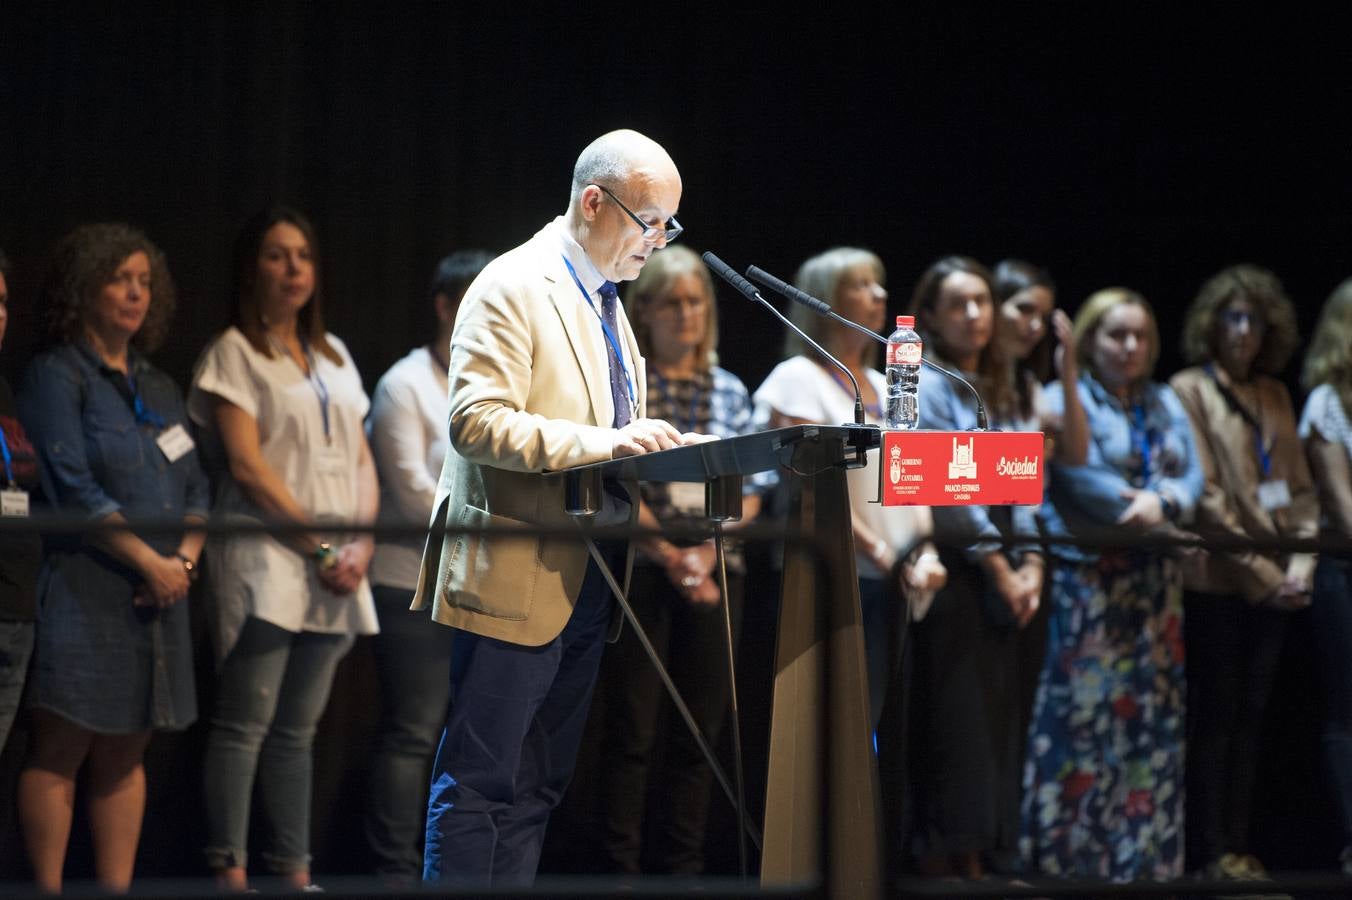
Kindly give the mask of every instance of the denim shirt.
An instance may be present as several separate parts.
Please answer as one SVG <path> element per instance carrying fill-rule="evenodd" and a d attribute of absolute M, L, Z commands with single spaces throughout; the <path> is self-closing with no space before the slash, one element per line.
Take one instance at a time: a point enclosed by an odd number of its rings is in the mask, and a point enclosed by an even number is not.
<path fill-rule="evenodd" d="M 117 511 L 128 517 L 182 518 L 187 515 L 208 516 L 210 491 L 195 449 L 170 462 L 155 440 L 165 428 L 188 424 L 181 393 L 175 383 L 134 350 L 129 350 L 128 378 L 105 365 L 86 342 L 76 339 L 39 356 L 32 363 L 19 400 L 20 417 L 39 456 L 43 495 L 54 511 L 102 519 Z M 145 538 L 159 552 L 169 552 L 179 543 L 176 535 L 164 534 Z M 139 422 L 131 401 L 117 386 L 118 382 L 133 387 L 144 409 Z"/>
<path fill-rule="evenodd" d="M 1087 418 L 1090 435 L 1086 463 L 1078 467 L 1051 460 L 1049 467 L 1048 500 L 1040 512 L 1048 535 L 1066 535 L 1113 526 L 1130 502 L 1121 495 L 1128 488 L 1146 489 L 1167 496 L 1178 506 L 1180 523 L 1189 520 L 1204 488 L 1203 472 L 1196 453 L 1191 422 L 1173 390 L 1165 384 L 1147 381 L 1141 389 L 1136 402 L 1127 409 L 1093 377 L 1083 374 L 1076 387 Z M 1064 413 L 1063 386 L 1055 381 L 1046 388 L 1045 399 L 1049 414 L 1060 418 Z M 1098 555 L 1060 546 L 1057 554 L 1076 559 L 1092 559 Z"/>
<path fill-rule="evenodd" d="M 961 546 L 970 562 L 978 563 L 992 552 L 1003 549 L 1010 557 L 1037 548 L 1032 545 L 1001 545 L 1001 538 L 1024 536 L 1036 539 L 1036 506 L 995 507 L 974 505 L 966 506 L 933 507 L 933 517 L 936 540 Z M 926 430 L 965 431 L 977 428 L 976 402 L 970 391 L 955 381 L 933 370 L 925 370 L 922 375 L 920 392 L 919 426 Z M 990 427 L 1008 430 L 1036 430 L 1035 422 L 991 417 Z M 945 360 L 936 360 L 947 368 L 956 370 L 955 366 Z M 974 377 L 969 373 L 963 373 L 970 380 Z"/>

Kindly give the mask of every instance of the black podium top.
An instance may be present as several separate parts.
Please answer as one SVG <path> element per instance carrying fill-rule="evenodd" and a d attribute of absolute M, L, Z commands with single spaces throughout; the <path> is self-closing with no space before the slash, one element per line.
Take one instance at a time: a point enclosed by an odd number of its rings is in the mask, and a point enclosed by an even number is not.
<path fill-rule="evenodd" d="M 722 476 L 751 474 L 776 468 L 789 463 L 802 444 L 834 444 L 840 447 L 842 461 L 846 450 L 873 449 L 881 444 L 881 432 L 877 427 L 863 426 L 796 425 L 730 438 L 726 438 L 562 470 L 567 473 L 585 473 L 595 469 L 608 478 L 655 482 L 702 482 Z"/>

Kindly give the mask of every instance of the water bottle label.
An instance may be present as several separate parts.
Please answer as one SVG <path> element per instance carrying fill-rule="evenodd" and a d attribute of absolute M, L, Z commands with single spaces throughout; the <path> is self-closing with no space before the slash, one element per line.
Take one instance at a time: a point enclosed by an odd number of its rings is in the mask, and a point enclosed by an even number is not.
<path fill-rule="evenodd" d="M 896 344 L 889 343 L 887 347 L 887 365 L 902 364 L 917 365 L 921 364 L 922 346 L 921 342 L 907 342 Z"/>

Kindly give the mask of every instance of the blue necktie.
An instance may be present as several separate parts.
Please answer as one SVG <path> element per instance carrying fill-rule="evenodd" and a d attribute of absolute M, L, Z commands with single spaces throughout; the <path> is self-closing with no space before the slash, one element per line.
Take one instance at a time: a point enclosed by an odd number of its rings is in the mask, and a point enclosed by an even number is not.
<path fill-rule="evenodd" d="M 617 358 L 615 348 L 607 341 L 607 352 L 611 390 L 614 409 L 614 419 L 612 425 L 616 429 L 625 427 L 631 421 L 631 411 L 628 394 L 626 377 L 621 360 Z M 619 336 L 616 308 L 618 293 L 616 285 L 606 280 L 599 289 L 603 321 L 617 341 Z"/>

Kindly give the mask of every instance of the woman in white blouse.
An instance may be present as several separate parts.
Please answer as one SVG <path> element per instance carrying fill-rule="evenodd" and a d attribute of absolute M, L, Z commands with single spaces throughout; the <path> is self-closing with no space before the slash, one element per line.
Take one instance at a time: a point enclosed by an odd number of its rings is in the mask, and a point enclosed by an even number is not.
<path fill-rule="evenodd" d="M 242 890 L 247 887 L 246 843 L 255 781 L 272 841 L 262 856 L 267 871 L 299 889 L 310 885 L 309 830 L 313 739 L 338 663 L 357 635 L 375 633 L 377 620 L 366 571 L 374 547 L 369 535 L 304 533 L 277 536 L 239 534 L 214 543 L 209 571 L 219 674 L 218 692 L 205 757 L 207 856 L 221 889 Z M 245 522 L 371 522 L 377 511 L 379 490 L 362 423 L 370 403 L 345 345 L 323 329 L 318 257 L 313 228 L 296 211 L 276 207 L 251 218 L 235 245 L 232 325 L 206 348 L 195 369 L 188 411 L 223 457 L 214 509 L 220 517 Z"/>
<path fill-rule="evenodd" d="M 935 593 L 946 581 L 946 572 L 927 539 L 933 528 L 929 507 L 884 507 L 872 501 L 879 491 L 878 454 L 873 453 L 865 468 L 849 470 L 847 476 L 866 649 L 872 720 L 875 728 L 880 720 L 899 638 L 898 611 L 891 606 L 892 597 L 907 597 L 916 618 L 924 615 Z M 754 395 L 757 423 L 770 428 L 806 423 L 839 424 L 852 421 L 855 397 L 852 385 L 842 372 L 790 331 L 787 335 L 784 360 L 771 372 Z M 882 262 L 871 251 L 841 246 L 807 260 L 794 276 L 797 287 L 828 302 L 838 314 L 875 331 L 883 328 L 887 303 Z M 869 423 L 881 425 L 885 378 L 877 369 L 878 341 L 797 305 L 792 312 L 796 323 L 850 369 L 858 383 Z"/>
<path fill-rule="evenodd" d="M 445 724 L 450 685 L 450 632 L 423 612 L 409 611 L 417 584 L 425 536 L 386 538 L 377 543 L 370 573 L 381 630 L 374 643 L 381 698 L 381 720 L 371 772 L 364 828 L 378 873 L 395 884 L 415 884 L 422 875 L 421 835 L 425 822 L 431 761 Z M 450 339 L 460 301 L 467 287 L 493 256 L 482 250 L 461 250 L 443 259 L 436 268 L 428 295 L 436 318 L 436 337 L 399 359 L 380 379 L 373 394 L 368 434 L 380 482 L 382 522 L 391 525 L 427 524 L 431 520 L 438 481 L 449 441 L 448 363 Z"/>

